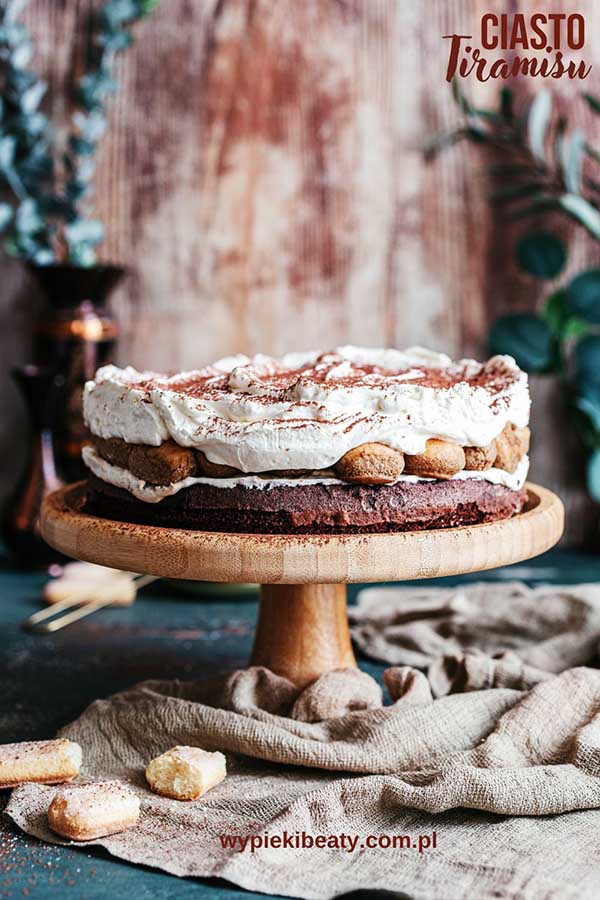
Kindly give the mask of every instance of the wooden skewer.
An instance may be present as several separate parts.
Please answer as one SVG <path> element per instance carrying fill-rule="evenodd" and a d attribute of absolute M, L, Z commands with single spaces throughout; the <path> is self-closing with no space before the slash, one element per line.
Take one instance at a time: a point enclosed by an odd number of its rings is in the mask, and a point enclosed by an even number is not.
<path fill-rule="evenodd" d="M 23 622 L 23 627 L 29 627 L 43 621 L 56 615 L 62 611 L 71 608 L 79 603 L 78 599 L 70 598 L 65 598 L 65 599 L 44 608 L 33 614 Z"/>
<path fill-rule="evenodd" d="M 92 614 L 94 612 L 103 607 L 111 605 L 112 600 L 100 600 L 82 604 L 72 611 L 51 621 L 40 624 L 35 624 L 25 623 L 28 628 L 38 633 L 52 633 L 57 631 L 80 619 Z"/>
<path fill-rule="evenodd" d="M 66 598 L 45 609 L 39 610 L 23 622 L 23 627 L 39 633 L 53 633 L 69 625 L 74 622 L 87 616 L 104 607 L 112 605 L 112 599 L 92 600 L 81 604 L 77 598 Z M 145 575 L 133 579 L 136 591 L 157 580 L 157 576 Z M 78 608 L 61 616 L 53 618 L 59 613 L 72 608 L 74 605 Z M 46 623 L 47 618 L 53 620 Z"/>

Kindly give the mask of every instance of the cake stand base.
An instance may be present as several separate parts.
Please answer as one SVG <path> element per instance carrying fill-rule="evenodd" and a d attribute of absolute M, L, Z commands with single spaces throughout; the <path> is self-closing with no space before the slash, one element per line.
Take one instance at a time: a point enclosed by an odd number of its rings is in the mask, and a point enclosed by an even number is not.
<path fill-rule="evenodd" d="M 311 683 L 322 674 L 333 669 L 356 666 L 348 625 L 346 605 L 346 588 L 345 584 L 279 585 L 262 585 L 255 638 L 251 661 L 253 665 L 265 666 L 301 686 Z"/>
<path fill-rule="evenodd" d="M 140 525 L 100 518 L 84 512 L 85 482 L 58 490 L 45 499 L 41 514 L 42 537 L 54 548 L 71 557 L 121 569 L 173 579 L 217 581 L 233 583 L 258 582 L 262 587 L 252 664 L 265 666 L 299 685 L 306 685 L 328 670 L 355 665 L 346 615 L 346 583 L 421 579 L 484 570 L 534 557 L 553 546 L 562 535 L 564 514 L 562 503 L 552 492 L 533 484 L 527 484 L 528 500 L 524 511 L 510 519 L 481 525 L 417 532 L 345 535 L 283 535 L 218 533 Z"/>

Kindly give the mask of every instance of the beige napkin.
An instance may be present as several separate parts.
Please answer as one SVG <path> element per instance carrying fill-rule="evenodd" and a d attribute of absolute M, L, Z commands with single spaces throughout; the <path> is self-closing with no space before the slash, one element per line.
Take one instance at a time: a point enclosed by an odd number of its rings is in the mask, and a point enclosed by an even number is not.
<path fill-rule="evenodd" d="M 491 583 L 487 582 L 448 588 L 422 586 L 369 588 L 360 592 L 358 605 L 350 609 L 352 638 L 365 655 L 392 665 L 406 665 L 427 669 L 434 697 L 451 692 L 496 687 L 527 688 L 555 673 L 590 662 L 597 656 L 600 639 L 600 585 L 546 586 L 531 588 L 521 583 Z"/>
<path fill-rule="evenodd" d="M 302 898 L 329 898 L 358 888 L 398 890 L 421 900 L 484 900 L 491 897 L 520 900 L 595 900 L 600 894 L 598 847 L 600 819 L 600 671 L 578 667 L 541 682 L 528 691 L 500 688 L 459 693 L 433 700 L 423 673 L 405 668 L 388 671 L 385 680 L 397 701 L 384 708 L 368 676 L 351 676 L 347 690 L 340 691 L 339 675 L 331 678 L 335 696 L 345 696 L 336 707 L 325 680 L 304 698 L 289 682 L 257 667 L 218 680 L 191 683 L 149 682 L 91 706 L 61 733 L 84 747 L 85 777 L 121 779 L 132 784 L 142 798 L 142 818 L 134 829 L 95 842 L 122 859 L 154 866 L 177 875 L 220 876 L 248 889 Z M 222 784 L 194 803 L 180 803 L 153 795 L 144 783 L 143 769 L 150 758 L 178 743 L 226 751 L 230 775 Z M 22 829 L 44 840 L 57 841 L 46 825 L 46 809 L 57 788 L 26 784 L 14 791 L 6 812 Z M 337 838 L 338 847 L 236 849 L 223 847 L 220 836 L 284 835 Z M 408 835 L 414 847 L 367 849 L 367 837 Z M 359 839 L 353 853 L 339 846 L 341 834 Z M 291 711 L 313 719 L 324 712 L 335 717 L 309 722 L 287 716 Z M 434 841 L 436 846 L 419 853 L 417 842 Z"/>

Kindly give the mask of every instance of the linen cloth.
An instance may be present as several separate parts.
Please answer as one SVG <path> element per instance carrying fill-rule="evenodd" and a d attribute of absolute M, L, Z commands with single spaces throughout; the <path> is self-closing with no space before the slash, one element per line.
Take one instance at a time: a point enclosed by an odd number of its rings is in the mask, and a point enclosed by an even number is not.
<path fill-rule="evenodd" d="M 142 799 L 142 817 L 134 829 L 94 841 L 122 859 L 157 867 L 177 875 L 219 876 L 251 890 L 321 900 L 360 888 L 401 891 L 417 900 L 571 900 L 595 900 L 600 894 L 600 671 L 580 666 L 594 655 L 600 633 L 600 589 L 594 586 L 528 589 L 521 585 L 491 584 L 451 589 L 368 589 L 352 614 L 354 638 L 366 652 L 397 664 L 384 672 L 388 706 L 373 678 L 353 671 L 330 673 L 303 691 L 265 669 L 256 667 L 200 682 L 146 682 L 109 699 L 97 701 L 60 734 L 80 743 L 84 751 L 83 779 L 118 778 L 132 785 Z M 144 769 L 150 759 L 178 743 L 225 751 L 229 777 L 198 801 L 182 803 L 153 795 L 145 784 Z M 47 827 L 46 810 L 58 787 L 26 785 L 14 790 L 6 812 L 22 828 L 40 839 L 61 843 Z M 281 835 L 359 838 L 355 847 L 241 849 L 222 845 L 220 836 Z M 409 836 L 411 847 L 365 847 L 367 836 Z M 436 847 L 418 851 L 419 837 L 434 839 Z"/>
<path fill-rule="evenodd" d="M 454 690 L 467 690 L 493 686 L 528 687 L 551 675 L 588 662 L 596 658 L 600 636 L 600 584 L 529 587 L 521 582 L 493 583 L 482 582 L 450 588 L 418 587 L 376 587 L 360 591 L 358 604 L 349 611 L 353 639 L 365 655 L 393 665 L 406 665 L 429 670 L 429 678 L 434 695 L 439 696 Z"/>

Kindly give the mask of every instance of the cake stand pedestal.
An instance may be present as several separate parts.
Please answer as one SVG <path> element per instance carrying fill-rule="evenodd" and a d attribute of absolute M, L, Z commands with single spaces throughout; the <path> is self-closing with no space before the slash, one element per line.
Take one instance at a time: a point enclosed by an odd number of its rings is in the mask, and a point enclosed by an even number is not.
<path fill-rule="evenodd" d="M 84 513 L 85 481 L 54 492 L 45 500 L 41 514 L 42 536 L 51 546 L 70 557 L 129 571 L 176 579 L 220 581 L 234 583 L 259 582 L 262 586 L 252 663 L 265 666 L 303 687 L 328 670 L 355 665 L 346 615 L 346 583 L 420 579 L 478 571 L 517 562 L 538 555 L 553 546 L 562 535 L 564 514 L 561 501 L 550 491 L 529 483 L 526 510 L 510 519 L 483 525 L 417 532 L 347 535 L 286 535 L 234 534 L 145 526 L 109 520 Z"/>

